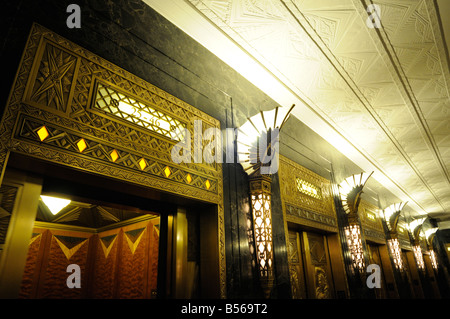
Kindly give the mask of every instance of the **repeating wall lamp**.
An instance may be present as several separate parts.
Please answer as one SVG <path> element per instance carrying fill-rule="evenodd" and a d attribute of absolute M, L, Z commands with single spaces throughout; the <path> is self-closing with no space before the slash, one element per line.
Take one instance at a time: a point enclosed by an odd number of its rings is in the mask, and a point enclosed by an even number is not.
<path fill-rule="evenodd" d="M 271 187 L 271 175 L 277 171 L 278 167 L 278 145 L 279 132 L 289 117 L 294 105 L 289 110 L 278 107 L 270 111 L 262 112 L 248 119 L 246 123 L 238 129 L 237 142 L 237 149 L 240 162 L 249 176 L 251 206 L 252 210 L 253 226 L 253 230 L 257 264 L 260 283 L 266 298 L 270 297 L 271 290 L 273 286 L 274 278 L 273 270 L 274 264 L 272 228 Z M 262 138 L 266 143 L 259 143 Z M 266 169 L 269 167 L 274 169 Z"/>
<path fill-rule="evenodd" d="M 438 266 L 437 257 L 432 245 L 436 232 L 439 229 L 436 227 L 434 228 L 430 228 L 425 230 L 425 235 L 429 251 L 430 255 L 431 262 L 433 269 L 437 270 L 438 268 Z"/>
<path fill-rule="evenodd" d="M 413 250 L 417 266 L 420 270 L 424 270 L 425 269 L 424 258 L 423 260 L 422 250 L 420 244 L 420 233 L 422 230 L 422 225 L 424 221 L 427 218 L 420 218 L 412 221 L 408 224 L 408 229 L 410 233 L 412 245 Z"/>
<path fill-rule="evenodd" d="M 361 229 L 357 212 L 363 191 L 364 185 L 373 173 L 373 172 L 369 174 L 363 173 L 357 175 L 353 175 L 347 178 L 338 185 L 339 189 L 339 195 L 344 209 L 348 218 L 348 225 L 344 227 L 344 232 L 351 257 L 352 269 L 355 272 L 363 273 L 365 270 L 365 261 L 361 233 Z"/>
<path fill-rule="evenodd" d="M 385 221 L 389 232 L 387 240 L 388 247 L 394 263 L 394 265 L 398 270 L 403 271 L 403 263 L 401 255 L 401 250 L 398 239 L 397 230 L 398 221 L 401 213 L 403 209 L 407 202 L 402 202 L 400 203 L 396 203 L 391 205 L 385 209 L 381 213 L 382 217 Z"/>

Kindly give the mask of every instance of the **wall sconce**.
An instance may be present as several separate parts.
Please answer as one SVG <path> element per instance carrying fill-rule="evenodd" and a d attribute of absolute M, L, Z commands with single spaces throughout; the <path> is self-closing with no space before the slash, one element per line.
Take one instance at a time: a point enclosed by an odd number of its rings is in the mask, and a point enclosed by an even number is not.
<path fill-rule="evenodd" d="M 339 195 L 341 199 L 343 207 L 347 215 L 349 225 L 344 227 L 344 233 L 346 237 L 346 240 L 351 257 L 353 271 L 361 273 L 365 273 L 365 261 L 362 241 L 361 230 L 357 213 L 364 185 L 373 173 L 370 174 L 362 173 L 358 175 L 353 175 L 347 178 L 338 185 L 339 191 Z"/>
<path fill-rule="evenodd" d="M 417 266 L 420 270 L 424 270 L 425 266 L 422 251 L 420 244 L 420 233 L 422 229 L 422 227 L 423 221 L 427 218 L 420 218 L 414 220 L 408 224 L 408 230 L 410 231 L 410 235 L 412 239 L 412 246 Z"/>
<path fill-rule="evenodd" d="M 238 129 L 237 144 L 237 149 L 239 161 L 249 177 L 251 205 L 252 211 L 254 241 L 259 278 L 265 297 L 269 299 L 274 280 L 273 269 L 274 263 L 272 229 L 271 188 L 271 174 L 276 173 L 278 166 L 278 144 L 279 132 L 289 117 L 294 105 L 289 109 L 277 107 L 270 111 L 262 112 L 248 119 L 248 121 Z M 276 170 L 266 168 L 273 166 Z M 260 139 L 268 144 L 260 143 Z M 278 129 L 278 133 L 271 134 Z M 278 140 L 271 140 L 274 136 Z M 270 158 L 270 163 L 266 160 Z"/>
<path fill-rule="evenodd" d="M 408 203 L 406 202 L 402 202 L 400 203 L 396 203 L 391 205 L 385 209 L 381 212 L 382 217 L 385 221 L 389 231 L 392 235 L 397 233 L 397 228 L 398 222 L 401 212 L 406 204 Z"/>
<path fill-rule="evenodd" d="M 397 270 L 402 271 L 404 267 L 403 266 L 403 261 L 401 255 L 401 250 L 398 239 L 397 234 L 397 227 L 399 218 L 402 211 L 407 202 L 403 202 L 397 203 L 391 205 L 382 211 L 381 216 L 385 221 L 389 232 L 387 240 L 389 251 L 392 257 L 394 265 Z"/>
<path fill-rule="evenodd" d="M 430 228 L 425 230 L 425 235 L 430 255 L 431 262 L 433 269 L 437 270 L 438 269 L 438 265 L 437 258 L 435 251 L 434 251 L 432 243 L 435 236 L 436 232 L 438 229 L 438 227 L 434 227 L 436 228 Z"/>
<path fill-rule="evenodd" d="M 360 226 L 356 224 L 353 224 L 348 226 L 344 227 L 344 231 L 350 253 L 353 269 L 363 272 L 365 268 L 365 262 L 361 234 Z"/>
<path fill-rule="evenodd" d="M 270 297 L 270 292 L 273 286 L 273 253 L 272 230 L 271 203 L 271 177 L 261 175 L 256 177 L 253 176 L 250 181 L 250 191 L 252 210 L 253 223 L 257 264 L 260 281 L 262 287 L 266 298 Z"/>
<path fill-rule="evenodd" d="M 392 238 L 387 240 L 389 250 L 393 260 L 395 266 L 397 270 L 402 271 L 404 270 L 403 263 L 401 253 L 401 249 L 397 238 Z"/>

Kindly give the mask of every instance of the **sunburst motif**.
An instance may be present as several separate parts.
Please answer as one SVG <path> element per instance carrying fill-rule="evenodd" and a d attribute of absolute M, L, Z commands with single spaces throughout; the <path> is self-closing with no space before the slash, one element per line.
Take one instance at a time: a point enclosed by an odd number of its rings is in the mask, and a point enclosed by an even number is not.
<path fill-rule="evenodd" d="M 42 82 L 39 88 L 34 93 L 31 98 L 31 99 L 39 102 L 44 98 L 46 93 L 47 99 L 47 105 L 50 105 L 54 102 L 57 108 L 64 111 L 66 107 L 64 99 L 64 91 L 67 91 L 66 86 L 71 84 L 71 82 L 66 76 L 76 60 L 71 56 L 64 56 L 64 51 L 55 49 L 56 48 L 50 49 L 50 46 L 47 51 L 47 61 L 42 62 L 43 65 L 40 70 L 42 77 L 38 78 Z"/>

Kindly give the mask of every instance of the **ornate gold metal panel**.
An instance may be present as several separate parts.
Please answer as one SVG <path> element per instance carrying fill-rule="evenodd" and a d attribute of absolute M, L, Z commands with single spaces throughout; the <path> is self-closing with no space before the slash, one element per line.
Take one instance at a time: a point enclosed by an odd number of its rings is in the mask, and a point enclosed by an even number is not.
<path fill-rule="evenodd" d="M 280 155 L 280 162 L 279 171 L 281 196 L 283 204 L 283 210 L 287 221 L 328 231 L 337 232 L 337 223 L 332 194 L 330 181 L 310 171 L 298 164 Z M 299 180 L 301 185 L 306 185 L 299 188 Z"/>
<path fill-rule="evenodd" d="M 180 134 L 172 139 L 169 130 L 186 128 L 190 131 L 192 147 L 194 142 L 193 134 L 194 120 L 201 120 L 203 132 L 209 128 L 220 128 L 220 122 L 201 111 L 96 55 L 37 24 L 33 24 L 0 125 L 0 169 L 3 176 L 9 152 L 14 152 L 88 172 L 98 174 L 218 205 L 218 230 L 221 296 L 225 297 L 225 262 L 222 169 L 219 163 L 174 163 L 171 159 L 171 149 L 180 139 Z M 125 109 L 120 110 L 119 102 L 125 102 Z M 198 141 L 206 145 L 208 141 Z"/>
<path fill-rule="evenodd" d="M 370 240 L 377 243 L 383 244 L 387 243 L 386 242 L 385 236 L 381 220 L 378 213 L 378 208 L 364 200 L 361 200 L 358 211 L 359 219 L 360 217 L 361 224 L 364 234 L 366 240 Z"/>

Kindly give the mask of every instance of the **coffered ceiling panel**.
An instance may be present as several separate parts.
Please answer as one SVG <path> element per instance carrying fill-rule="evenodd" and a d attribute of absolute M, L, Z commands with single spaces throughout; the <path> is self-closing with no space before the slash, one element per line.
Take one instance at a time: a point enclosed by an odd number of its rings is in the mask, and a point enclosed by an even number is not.
<path fill-rule="evenodd" d="M 327 125 L 332 127 L 337 136 L 347 141 L 359 153 L 349 158 L 364 167 L 371 167 L 378 173 L 373 175 L 381 182 L 388 181 L 386 186 L 403 200 L 408 200 L 418 215 L 426 213 L 450 213 L 450 128 L 449 59 L 440 19 L 450 12 L 439 12 L 435 0 L 381 0 L 372 2 L 361 0 L 253 0 L 174 0 L 168 5 L 157 4 L 155 0 L 145 1 L 193 37 L 210 49 L 220 57 L 225 55 L 219 50 L 215 51 L 212 42 L 221 39 L 233 45 L 244 55 L 252 58 L 258 66 L 284 86 L 292 97 L 301 101 L 304 107 L 315 113 L 316 121 L 298 110 L 293 114 L 313 129 Z M 377 13 L 366 8 L 371 3 L 378 5 L 381 27 L 377 28 L 368 22 L 369 16 Z M 345 152 L 336 141 L 317 129 L 332 145 Z M 202 35 L 201 26 L 215 35 L 208 38 Z M 267 94 L 277 100 L 276 93 L 266 89 Z M 245 70 L 233 66 L 245 76 Z M 177 9 L 170 12 L 169 6 Z"/>

